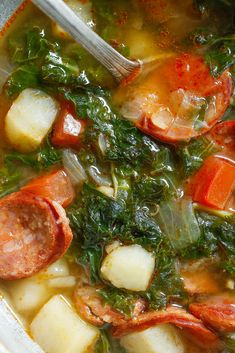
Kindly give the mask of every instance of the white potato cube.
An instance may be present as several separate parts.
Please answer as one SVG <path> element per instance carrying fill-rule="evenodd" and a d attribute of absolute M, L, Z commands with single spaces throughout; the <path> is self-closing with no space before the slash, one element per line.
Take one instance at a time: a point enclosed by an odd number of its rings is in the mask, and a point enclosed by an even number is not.
<path fill-rule="evenodd" d="M 31 333 L 36 342 L 48 353 L 87 353 L 94 345 L 99 337 L 99 330 L 96 328 L 84 322 L 72 308 L 63 296 L 59 295 L 56 295 L 46 303 L 33 320 L 30 326 Z"/>
<path fill-rule="evenodd" d="M 68 264 L 64 258 L 58 260 L 49 266 L 45 271 L 41 272 L 42 277 L 51 278 L 62 277 L 66 277 L 70 275 L 69 267 Z"/>
<path fill-rule="evenodd" d="M 92 13 L 92 3 L 89 1 L 83 2 L 85 1 L 73 0 L 65 0 L 65 2 L 83 21 L 84 22 L 91 28 L 95 27 L 94 26 L 94 23 Z M 52 29 L 55 36 L 59 37 L 62 39 L 71 39 L 71 38 L 70 34 L 65 31 L 59 24 L 55 23 L 52 24 Z"/>
<path fill-rule="evenodd" d="M 128 353 L 184 353 L 185 351 L 183 343 L 179 333 L 176 328 L 169 324 L 162 324 L 143 331 L 129 334 L 123 337 L 120 342 L 123 347 L 125 348 Z"/>
<path fill-rule="evenodd" d="M 105 257 L 101 267 L 101 271 L 103 278 L 111 282 L 115 287 L 120 288 L 124 288 L 128 290 L 137 291 L 144 291 L 148 288 L 152 275 L 154 271 L 155 264 L 155 260 L 153 254 L 147 251 L 139 245 L 132 245 L 128 246 L 121 246 L 115 249 Z"/>
<path fill-rule="evenodd" d="M 52 278 L 48 280 L 48 286 L 51 288 L 71 288 L 75 286 L 76 284 L 76 278 L 73 276 L 68 276 L 66 277 L 62 277 Z"/>
<path fill-rule="evenodd" d="M 47 301 L 49 296 L 47 287 L 44 281 L 40 281 L 36 276 L 31 278 L 18 280 L 13 282 L 9 285 L 9 289 L 11 296 L 13 305 L 19 313 L 27 313 L 33 310 L 37 310 Z"/>
<path fill-rule="evenodd" d="M 24 89 L 13 103 L 7 114 L 5 124 L 6 134 L 11 144 L 20 151 L 25 152 L 29 152 L 38 148 L 51 128 L 53 123 L 55 120 L 59 110 L 57 102 L 47 94 L 37 89 Z"/>

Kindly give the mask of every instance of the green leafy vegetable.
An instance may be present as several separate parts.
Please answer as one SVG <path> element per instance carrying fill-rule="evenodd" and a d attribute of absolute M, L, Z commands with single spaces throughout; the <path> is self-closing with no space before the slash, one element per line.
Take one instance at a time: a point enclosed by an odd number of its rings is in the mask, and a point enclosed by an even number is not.
<path fill-rule="evenodd" d="M 183 163 L 183 170 L 186 177 L 190 176 L 191 175 L 197 171 L 202 165 L 205 159 L 209 156 L 217 152 L 218 148 L 212 140 L 210 140 L 203 136 L 197 139 L 192 140 L 191 142 L 187 144 L 180 147 L 177 152 Z"/>
<path fill-rule="evenodd" d="M 30 63 L 21 66 L 16 69 L 12 74 L 8 80 L 5 85 L 5 91 L 8 96 L 12 96 L 18 93 L 27 88 L 35 88 L 39 86 L 40 85 L 39 74 L 38 68 L 34 65 L 34 64 Z"/>
<path fill-rule="evenodd" d="M 182 256 L 188 259 L 196 259 L 204 257 L 211 257 L 217 255 L 220 259 L 220 267 L 225 270 L 232 275 L 235 275 L 234 267 L 235 261 L 235 220 L 234 215 L 227 217 L 221 217 L 203 212 L 201 211 L 196 213 L 197 218 L 201 231 L 201 235 L 197 241 L 189 247 L 181 250 L 181 256 Z"/>
<path fill-rule="evenodd" d="M 1 198 L 12 192 L 16 191 L 17 187 L 18 187 L 21 176 L 20 172 L 11 166 L 7 167 L 7 166 L 0 169 L 0 198 Z"/>
<path fill-rule="evenodd" d="M 202 53 L 204 54 L 206 63 L 209 65 L 212 75 L 218 77 L 225 69 L 232 68 L 235 63 L 235 51 L 234 28 L 234 22 L 233 22 L 235 11 L 235 6 L 234 1 L 230 0 L 226 1 L 222 0 L 212 1 L 214 0 L 194 0 L 194 3 L 197 9 L 203 13 L 207 18 L 214 18 L 213 25 L 208 28 L 199 28 L 194 34 L 190 36 L 193 42 L 197 47 L 199 46 L 203 49 Z"/>
<path fill-rule="evenodd" d="M 89 89 L 85 90 L 81 90 L 76 93 L 65 91 L 64 95 L 67 100 L 72 101 L 75 105 L 78 117 L 88 118 L 94 123 L 90 132 L 91 144 L 94 138 L 98 139 L 99 134 L 102 133 L 105 139 L 107 147 L 105 156 L 108 160 L 116 162 L 120 164 L 127 163 L 133 166 L 138 166 L 151 164 L 155 170 L 160 171 L 164 170 L 171 171 L 174 169 L 173 164 L 170 157 L 171 153 L 167 147 L 159 147 L 157 143 L 147 136 L 142 134 L 131 122 L 123 119 L 112 110 L 107 102 L 105 94 L 101 91 L 95 92 Z"/>
<path fill-rule="evenodd" d="M 21 164 L 29 166 L 38 171 L 43 170 L 49 169 L 51 166 L 55 165 L 60 164 L 62 159 L 60 150 L 55 149 L 50 143 L 48 138 L 46 142 L 38 151 L 27 154 L 25 154 L 18 152 L 14 151 L 10 153 L 8 153 L 5 157 L 5 161 L 6 163 L 13 162 L 20 162 Z"/>
<path fill-rule="evenodd" d="M 65 57 L 60 56 L 58 53 L 50 51 L 45 57 L 45 61 L 42 67 L 42 80 L 49 82 L 53 84 L 61 84 L 75 86 L 86 85 L 90 83 L 87 77 L 84 72 L 80 72 L 78 65 L 75 60 Z"/>
<path fill-rule="evenodd" d="M 136 301 L 137 300 L 139 296 L 137 294 L 129 293 L 113 287 L 107 287 L 102 289 L 101 290 L 100 288 L 99 293 L 105 301 L 107 303 L 112 307 L 119 311 L 121 313 L 129 317 L 131 317 Z"/>
<path fill-rule="evenodd" d="M 125 349 L 120 345 L 119 340 L 113 338 L 109 332 L 104 330 L 101 330 L 101 336 L 95 347 L 95 353 L 127 353 Z"/>
<path fill-rule="evenodd" d="M 90 247 L 86 247 L 82 253 L 80 258 L 79 261 L 82 265 L 87 266 L 89 267 L 90 275 L 90 279 L 92 283 L 99 283 L 100 279 L 99 270 L 101 266 L 101 262 L 103 255 L 103 250 L 101 246 L 98 245 Z"/>
<path fill-rule="evenodd" d="M 95 353 L 111 353 L 111 347 L 108 336 L 107 335 L 105 331 L 101 331 L 101 336 L 95 347 Z"/>
<path fill-rule="evenodd" d="M 57 50 L 59 46 L 58 43 L 52 43 L 47 40 L 45 30 L 35 26 L 35 27 L 26 30 L 20 33 L 18 36 L 12 35 L 9 40 L 9 48 L 11 59 L 14 63 L 20 64 L 32 61 L 39 60 L 47 54 L 49 50 Z"/>
<path fill-rule="evenodd" d="M 99 277 L 100 265 L 102 260 L 104 247 L 116 239 L 120 239 L 124 243 L 131 244 L 135 243 L 140 245 L 156 254 L 156 263 L 157 273 L 153 284 L 147 293 L 138 293 L 150 301 L 150 306 L 155 308 L 164 306 L 172 294 L 183 295 L 182 286 L 175 267 L 176 258 L 173 250 L 167 238 L 163 235 L 159 226 L 155 218 L 155 214 L 152 210 L 153 199 L 151 193 L 147 198 L 139 199 L 136 191 L 123 200 L 119 199 L 115 200 L 106 196 L 99 192 L 89 185 L 85 185 L 79 198 L 75 204 L 67 210 L 70 221 L 76 237 L 81 243 L 83 253 L 79 261 L 90 269 L 90 276 L 92 281 L 97 283 L 103 280 Z M 130 312 L 136 298 L 136 294 L 124 292 L 120 290 L 106 287 L 102 294 L 104 299 L 118 310 L 125 313 Z M 125 298 L 129 298 L 127 302 Z"/>
<path fill-rule="evenodd" d="M 169 301 L 169 299 L 181 300 L 181 302 L 186 299 L 186 295 L 183 288 L 183 284 L 178 272 L 176 271 L 175 254 L 167 240 L 163 240 L 162 242 L 156 251 L 156 267 L 157 271 L 153 281 L 150 288 L 143 295 L 149 302 L 150 309 L 157 310 L 165 307 Z"/>

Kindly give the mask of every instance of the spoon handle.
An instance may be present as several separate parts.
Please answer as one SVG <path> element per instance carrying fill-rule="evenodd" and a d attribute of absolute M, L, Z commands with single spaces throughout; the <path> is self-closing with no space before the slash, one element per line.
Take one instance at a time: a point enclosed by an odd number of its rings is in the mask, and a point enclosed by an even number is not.
<path fill-rule="evenodd" d="M 33 0 L 31 1 L 46 14 L 61 25 L 75 40 L 93 56 L 105 67 L 106 67 L 115 78 L 119 82 L 124 80 L 138 72 L 140 68 L 141 64 L 139 61 L 134 61 L 128 60 L 107 43 L 84 23 L 64 2 L 63 0 Z"/>

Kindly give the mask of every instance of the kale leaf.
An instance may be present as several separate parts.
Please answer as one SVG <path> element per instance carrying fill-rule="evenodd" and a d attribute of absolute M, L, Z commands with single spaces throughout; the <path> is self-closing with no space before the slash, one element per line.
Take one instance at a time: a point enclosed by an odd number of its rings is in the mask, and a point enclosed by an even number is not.
<path fill-rule="evenodd" d="M 5 162 L 8 164 L 14 162 L 19 162 L 20 164 L 28 166 L 38 171 L 42 170 L 46 170 L 53 166 L 54 165 L 60 165 L 62 160 L 62 158 L 60 150 L 55 149 L 50 143 L 48 138 L 43 146 L 42 146 L 35 152 L 30 153 L 26 154 L 15 151 L 9 152 L 11 153 L 6 154 L 5 158 Z"/>
<path fill-rule="evenodd" d="M 131 293 L 112 287 L 106 287 L 99 290 L 99 293 L 106 303 L 107 303 L 121 313 L 129 317 L 131 317 L 136 301 L 139 297 L 137 294 Z"/>
<path fill-rule="evenodd" d="M 113 338 L 111 334 L 106 330 L 101 330 L 101 334 L 100 338 L 97 343 L 95 347 L 95 353 L 127 353 L 125 349 L 122 347 L 121 346 L 119 340 Z"/>
<path fill-rule="evenodd" d="M 38 69 L 33 63 L 29 63 L 18 67 L 15 70 L 12 74 L 7 81 L 5 85 L 5 91 L 8 96 L 12 96 L 20 92 L 29 87 L 31 88 L 35 88 L 39 86 L 40 84 L 39 70 Z"/>
<path fill-rule="evenodd" d="M 22 34 L 20 38 L 16 40 L 10 38 L 9 43 L 9 49 L 12 61 L 19 65 L 8 79 L 5 86 L 5 91 L 8 96 L 12 96 L 26 88 L 38 87 L 45 86 L 46 89 L 49 83 L 53 86 L 58 85 L 68 85 L 77 87 L 77 86 L 89 84 L 89 80 L 84 72 L 80 72 L 77 62 L 71 57 L 65 56 L 62 49 L 58 42 L 49 40 L 45 30 L 38 27 L 33 27 L 33 28 Z"/>
<path fill-rule="evenodd" d="M 235 53 L 234 30 L 234 26 L 235 4 L 233 0 L 216 0 L 218 1 L 210 0 L 194 0 L 194 5 L 208 20 L 209 25 L 205 24 L 205 28 L 198 28 L 190 37 L 193 42 L 199 50 L 205 57 L 205 61 L 209 66 L 213 76 L 218 77 L 225 70 L 234 66 L 235 62 Z M 213 17 L 213 21 L 209 20 Z"/>
<path fill-rule="evenodd" d="M 103 250 L 105 246 L 117 239 L 126 244 L 139 244 L 156 255 L 156 264 L 157 272 L 153 284 L 147 292 L 137 294 L 147 299 L 152 308 L 159 308 L 165 306 L 171 296 L 175 294 L 180 297 L 184 295 L 181 282 L 175 267 L 175 262 L 176 258 L 171 246 L 161 230 L 148 203 L 152 203 L 151 193 L 147 199 L 144 195 L 144 200 L 138 197 L 138 193 L 134 192 L 128 195 L 127 199 L 123 200 L 115 200 L 106 196 L 99 192 L 91 186 L 86 184 L 83 188 L 82 193 L 76 203 L 67 210 L 68 215 L 76 238 L 81 244 L 82 253 L 78 261 L 90 269 L 90 278 L 93 283 L 102 282 L 100 275 L 100 266 L 103 256 Z M 118 310 L 126 313 L 130 312 L 134 302 L 137 298 L 135 293 L 125 292 L 118 289 L 114 290 L 106 285 L 102 293 L 105 300 Z M 126 301 L 126 297 L 130 298 Z"/>
<path fill-rule="evenodd" d="M 206 138 L 206 137 L 202 136 L 202 137 L 190 141 L 190 143 L 182 145 L 178 148 L 177 152 L 182 162 L 183 166 L 183 171 L 185 176 L 188 177 L 197 171 L 202 165 L 205 159 L 209 156 L 217 152 L 218 148 L 213 141 Z"/>
<path fill-rule="evenodd" d="M 220 256 L 220 266 L 233 276 L 235 273 L 234 269 L 235 259 L 235 220 L 234 216 L 226 217 L 225 218 L 214 215 L 205 212 L 199 211 L 196 213 L 201 232 L 201 236 L 195 244 L 186 249 L 184 249 L 180 252 L 180 256 L 187 259 L 198 259 L 204 257 L 211 257 L 215 255 Z"/>
<path fill-rule="evenodd" d="M 154 140 L 140 132 L 132 123 L 124 119 L 113 111 L 107 101 L 107 94 L 101 90 L 95 91 L 88 88 L 72 93 L 68 91 L 63 92 L 66 99 L 73 102 L 76 108 L 77 114 L 80 118 L 89 118 L 93 123 L 91 130 L 87 134 L 88 139 L 90 133 L 90 142 L 91 144 L 102 133 L 106 142 L 106 147 L 105 158 L 111 161 L 127 166 L 128 164 L 132 166 L 150 165 L 158 172 L 165 170 L 168 171 L 174 171 L 174 164 L 171 157 L 172 153 L 168 147 L 159 146 Z"/>
<path fill-rule="evenodd" d="M 0 198 L 1 198 L 12 192 L 16 191 L 20 181 L 21 177 L 21 173 L 12 166 L 5 166 L 0 169 Z"/>

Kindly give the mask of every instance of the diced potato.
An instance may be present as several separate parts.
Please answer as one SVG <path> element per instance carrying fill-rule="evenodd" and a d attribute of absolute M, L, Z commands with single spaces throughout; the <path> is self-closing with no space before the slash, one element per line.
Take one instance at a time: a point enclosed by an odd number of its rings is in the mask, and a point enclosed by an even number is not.
<path fill-rule="evenodd" d="M 37 310 L 48 300 L 49 296 L 48 290 L 45 282 L 40 280 L 36 277 L 30 277 L 32 278 L 24 279 L 12 282 L 9 286 L 9 290 L 11 295 L 12 301 L 14 306 L 19 313 L 27 313 L 33 310 Z"/>
<path fill-rule="evenodd" d="M 71 288 L 75 286 L 76 284 L 76 278 L 73 276 L 68 276 L 66 277 L 62 277 L 52 278 L 48 280 L 48 286 L 51 288 Z"/>
<path fill-rule="evenodd" d="M 106 256 L 102 264 L 101 269 L 102 276 L 107 280 L 111 282 L 115 287 L 120 288 L 124 288 L 128 290 L 137 291 L 144 291 L 148 288 L 150 280 L 154 270 L 155 264 L 155 260 L 153 254 L 147 251 L 139 245 L 132 245 L 128 246 L 121 246 L 115 249 L 110 253 Z"/>
<path fill-rule="evenodd" d="M 99 337 L 99 330 L 84 322 L 80 318 L 63 296 L 59 295 L 55 296 L 47 302 L 33 320 L 30 327 L 32 336 L 39 345 L 48 353 L 87 353 L 94 345 Z"/>
<path fill-rule="evenodd" d="M 92 13 L 92 4 L 89 0 L 85 1 L 73 0 L 65 0 L 66 4 L 87 24 L 90 28 L 94 28 L 94 23 Z M 52 23 L 52 28 L 54 35 L 59 37 L 62 39 L 71 39 L 71 38 L 70 34 L 65 31 L 59 24 L 56 23 Z"/>
<path fill-rule="evenodd" d="M 5 124 L 6 134 L 11 144 L 20 151 L 25 152 L 29 152 L 38 148 L 49 131 L 57 115 L 59 108 L 57 102 L 47 94 L 37 89 L 25 89 L 13 103 L 7 114 Z"/>
<path fill-rule="evenodd" d="M 44 277 L 44 276 L 48 278 L 65 277 L 70 276 L 69 267 L 65 259 L 60 259 L 58 260 L 52 264 L 44 271 L 40 274 Z"/>
<path fill-rule="evenodd" d="M 169 324 L 162 324 L 143 331 L 130 334 L 123 337 L 120 342 L 123 347 L 125 348 L 128 353 L 184 353 L 185 351 L 183 343 L 179 333 L 178 333 L 177 329 Z"/>

